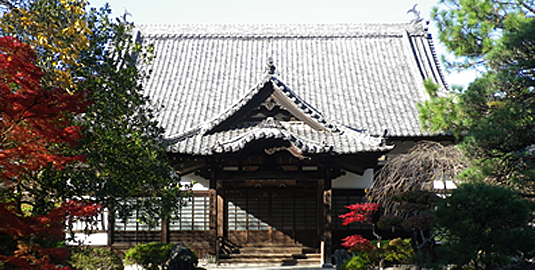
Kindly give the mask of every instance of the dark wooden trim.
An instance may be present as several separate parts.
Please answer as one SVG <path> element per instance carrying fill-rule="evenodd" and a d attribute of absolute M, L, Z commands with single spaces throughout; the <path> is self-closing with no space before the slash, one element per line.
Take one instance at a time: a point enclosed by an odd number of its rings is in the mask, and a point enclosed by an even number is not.
<path fill-rule="evenodd" d="M 332 180 L 331 180 L 329 168 L 326 168 L 323 191 L 323 199 L 324 211 L 323 215 L 324 219 L 324 231 L 323 235 L 324 241 L 324 259 L 323 257 L 325 263 L 331 263 L 332 245 Z"/>
<path fill-rule="evenodd" d="M 223 171 L 218 173 L 218 180 L 251 180 L 255 179 L 259 180 L 272 179 L 270 180 L 283 179 L 323 179 L 323 174 L 318 171 L 265 171 L 257 172 L 259 171 L 247 172 L 225 172 Z"/>

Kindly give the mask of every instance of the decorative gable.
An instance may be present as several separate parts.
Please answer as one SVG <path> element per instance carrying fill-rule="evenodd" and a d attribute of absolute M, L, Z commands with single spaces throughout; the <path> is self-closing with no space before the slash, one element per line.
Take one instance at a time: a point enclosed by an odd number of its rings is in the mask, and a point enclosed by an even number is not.
<path fill-rule="evenodd" d="M 269 73 L 265 80 L 256 87 L 250 94 L 250 99 L 238 103 L 233 106 L 225 113 L 216 118 L 212 124 L 205 123 L 213 127 L 209 130 L 204 131 L 208 134 L 235 128 L 253 123 L 259 123 L 269 118 L 280 122 L 299 123 L 304 124 L 317 131 L 340 132 L 335 124 L 328 122 L 322 114 L 302 99 L 275 77 Z"/>
<path fill-rule="evenodd" d="M 208 155 L 237 153 L 253 143 L 263 142 L 265 153 L 269 155 L 284 150 L 301 159 L 311 155 L 326 154 L 352 154 L 362 152 L 379 152 L 391 150 L 392 146 L 387 146 L 381 138 L 369 136 L 359 131 L 330 122 L 318 111 L 281 82 L 269 71 L 264 80 L 260 83 L 235 104 L 212 119 L 201 124 L 195 128 L 169 140 L 170 146 L 170 152 L 197 155 Z M 274 71 L 272 66 L 267 70 Z"/>

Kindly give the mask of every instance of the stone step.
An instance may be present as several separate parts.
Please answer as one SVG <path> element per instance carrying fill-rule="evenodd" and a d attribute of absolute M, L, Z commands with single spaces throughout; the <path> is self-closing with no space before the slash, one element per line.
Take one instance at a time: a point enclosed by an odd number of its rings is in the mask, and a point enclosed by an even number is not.
<path fill-rule="evenodd" d="M 237 258 L 221 259 L 219 263 L 220 266 L 246 266 L 250 267 L 257 266 L 320 266 L 321 262 L 320 258 L 301 258 L 286 257 L 284 258 L 280 257 L 274 258 L 265 257 L 261 258 Z"/>
<path fill-rule="evenodd" d="M 318 249 L 303 247 L 289 247 L 275 246 L 270 247 L 243 247 L 233 251 L 232 254 L 312 254 L 320 252 Z"/>
<path fill-rule="evenodd" d="M 289 254 L 273 253 L 255 254 L 249 253 L 245 254 L 241 253 L 239 254 L 235 254 L 221 255 L 220 258 L 227 259 L 279 259 L 277 258 L 286 259 L 309 259 L 307 258 L 315 259 L 319 259 L 321 255 L 319 254 Z"/>
<path fill-rule="evenodd" d="M 247 266 L 251 267 L 260 266 L 319 266 L 321 263 L 321 256 L 316 249 L 311 248 L 297 247 L 242 247 L 234 253 L 220 255 L 220 266 Z"/>

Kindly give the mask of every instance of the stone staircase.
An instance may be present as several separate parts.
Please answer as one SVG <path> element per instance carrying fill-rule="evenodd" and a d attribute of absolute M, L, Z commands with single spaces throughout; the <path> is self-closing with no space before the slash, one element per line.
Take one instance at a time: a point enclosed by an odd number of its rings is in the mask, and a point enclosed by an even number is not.
<path fill-rule="evenodd" d="M 321 266 L 321 255 L 317 249 L 294 246 L 287 247 L 281 246 L 264 246 L 262 247 L 242 247 L 233 251 L 232 253 L 224 254 L 220 255 L 220 266 L 241 266 L 245 267 L 258 266 Z"/>

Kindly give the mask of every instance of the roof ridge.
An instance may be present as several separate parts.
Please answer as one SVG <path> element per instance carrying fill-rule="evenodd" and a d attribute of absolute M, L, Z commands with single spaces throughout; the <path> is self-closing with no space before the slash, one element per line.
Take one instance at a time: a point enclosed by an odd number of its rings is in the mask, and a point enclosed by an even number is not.
<path fill-rule="evenodd" d="M 161 36 L 171 38 L 211 38 L 218 37 L 251 38 L 274 37 L 348 37 L 401 36 L 406 32 L 417 35 L 423 32 L 427 33 L 427 24 L 419 22 L 415 23 L 407 22 L 380 22 L 376 23 L 344 23 L 322 24 L 174 24 L 162 24 L 152 25 L 148 24 L 136 26 L 136 30 L 141 31 L 144 36 L 150 37 Z"/>

